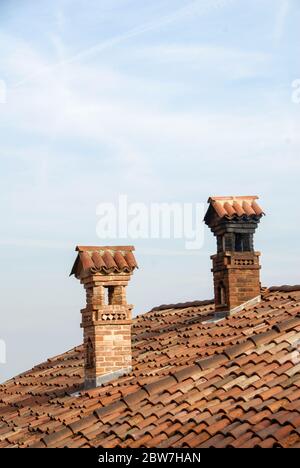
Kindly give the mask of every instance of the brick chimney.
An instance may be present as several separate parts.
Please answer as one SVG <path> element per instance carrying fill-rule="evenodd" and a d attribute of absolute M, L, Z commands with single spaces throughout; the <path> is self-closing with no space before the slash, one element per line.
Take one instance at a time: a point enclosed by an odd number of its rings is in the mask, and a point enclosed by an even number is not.
<path fill-rule="evenodd" d="M 76 248 L 78 254 L 71 273 L 75 275 L 82 283 L 86 291 L 86 306 L 82 311 L 82 324 L 84 340 L 85 382 L 85 389 L 99 386 L 131 371 L 131 330 L 133 305 L 126 304 L 126 288 L 133 272 L 137 265 L 133 252 L 134 247 L 130 246 L 114 247 L 84 247 L 80 246 Z"/>
<path fill-rule="evenodd" d="M 257 202 L 258 196 L 231 196 L 229 197 L 212 197 L 208 199 L 209 207 L 204 219 L 217 239 L 217 254 L 212 256 L 213 267 L 215 304 L 216 312 L 231 313 L 238 311 L 241 306 L 249 301 L 259 301 L 261 292 L 260 275 L 259 252 L 254 251 L 253 237 L 261 218 L 264 214 Z"/>

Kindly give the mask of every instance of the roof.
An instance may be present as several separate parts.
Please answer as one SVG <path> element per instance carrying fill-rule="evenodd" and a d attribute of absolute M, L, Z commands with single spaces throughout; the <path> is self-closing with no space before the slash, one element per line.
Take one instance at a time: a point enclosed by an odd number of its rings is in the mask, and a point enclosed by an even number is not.
<path fill-rule="evenodd" d="M 135 250 L 133 246 L 77 246 L 75 250 L 79 252 L 72 269 L 70 276 L 74 274 L 78 278 L 84 275 L 99 273 L 108 274 L 112 274 L 131 273 L 134 269 L 138 267 L 133 251 Z"/>
<path fill-rule="evenodd" d="M 81 346 L 55 357 L 12 379 L 0 386 L 0 447 L 188 447 L 300 447 L 300 308 L 300 286 L 284 290 L 265 290 L 261 303 L 249 307 L 237 314 L 218 321 L 212 321 L 214 309 L 212 304 L 201 305 L 150 311 L 134 319 L 133 332 L 133 372 L 99 388 L 75 394 L 83 383 L 83 350 Z"/>
<path fill-rule="evenodd" d="M 219 218 L 225 218 L 229 219 L 245 217 L 252 218 L 260 218 L 264 213 L 262 209 L 258 204 L 256 200 L 258 200 L 258 196 L 229 196 L 225 197 L 211 197 L 207 200 L 210 205 L 207 213 L 205 217 L 206 222 L 211 206 L 217 214 Z"/>

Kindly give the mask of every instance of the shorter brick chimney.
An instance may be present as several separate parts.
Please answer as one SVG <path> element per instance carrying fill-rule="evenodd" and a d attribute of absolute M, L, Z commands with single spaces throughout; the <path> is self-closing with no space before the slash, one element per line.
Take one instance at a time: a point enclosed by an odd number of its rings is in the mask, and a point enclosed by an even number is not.
<path fill-rule="evenodd" d="M 209 207 L 204 220 L 217 238 L 217 254 L 212 256 L 213 266 L 212 270 L 214 277 L 215 308 L 217 313 L 221 312 L 232 313 L 238 310 L 240 306 L 250 301 L 259 301 L 261 292 L 260 277 L 260 266 L 259 262 L 260 252 L 254 251 L 253 237 L 259 222 L 264 213 L 256 201 L 258 196 L 232 196 L 228 197 L 212 197 L 208 199 Z"/>
<path fill-rule="evenodd" d="M 126 304 L 126 288 L 133 272 L 137 265 L 133 252 L 135 248 L 131 246 L 113 247 L 86 247 L 80 246 L 76 248 L 78 254 L 71 273 L 75 275 L 82 283 L 86 291 L 86 307 L 81 311 L 84 340 L 85 376 L 85 389 L 99 386 L 131 371 L 131 330 L 133 305 Z"/>

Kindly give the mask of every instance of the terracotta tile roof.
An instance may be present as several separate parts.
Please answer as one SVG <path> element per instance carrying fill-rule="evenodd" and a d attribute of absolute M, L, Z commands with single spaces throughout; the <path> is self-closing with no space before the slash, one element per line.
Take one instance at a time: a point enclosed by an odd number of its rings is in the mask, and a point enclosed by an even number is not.
<path fill-rule="evenodd" d="M 78 279 L 82 274 L 97 273 L 101 272 L 105 274 L 118 273 L 129 273 L 138 267 L 133 251 L 135 250 L 133 246 L 124 246 L 120 247 L 114 246 L 93 246 L 89 247 L 85 246 L 77 246 L 75 251 L 78 251 L 78 255 L 73 266 L 70 276 L 74 274 Z"/>
<path fill-rule="evenodd" d="M 265 290 L 262 301 L 258 305 L 248 307 L 237 315 L 216 321 L 212 320 L 213 304 L 151 311 L 134 319 L 133 336 L 133 372 L 104 386 L 87 391 L 78 392 L 83 382 L 83 352 L 81 346 L 53 358 L 20 375 L 0 386 L 0 447 L 171 447 L 298 447 L 300 442 L 300 290 L 292 289 L 288 291 Z"/>
<path fill-rule="evenodd" d="M 208 202 L 212 208 L 216 211 L 217 215 L 221 218 L 225 218 L 229 219 L 239 217 L 250 217 L 260 218 L 264 213 L 263 211 L 256 201 L 259 198 L 256 196 L 229 196 L 227 197 L 210 197 Z"/>

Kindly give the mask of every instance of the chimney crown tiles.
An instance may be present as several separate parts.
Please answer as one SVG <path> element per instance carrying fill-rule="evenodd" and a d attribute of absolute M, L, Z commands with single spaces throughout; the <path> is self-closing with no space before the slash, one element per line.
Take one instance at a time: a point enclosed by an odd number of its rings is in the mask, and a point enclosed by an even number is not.
<path fill-rule="evenodd" d="M 256 200 L 258 200 L 259 196 L 213 196 L 208 199 L 208 202 L 210 205 L 204 219 L 205 223 L 209 225 L 209 220 L 211 213 L 212 208 L 216 213 L 219 218 L 224 218 L 229 219 L 245 217 L 251 218 L 255 218 L 260 219 L 265 213 L 259 205 Z"/>
<path fill-rule="evenodd" d="M 93 274 L 101 274 L 105 275 L 116 274 L 131 274 L 138 266 L 133 251 L 135 250 L 134 246 L 77 246 L 76 250 L 78 254 L 72 269 L 70 276 L 74 275 L 78 279 Z"/>

